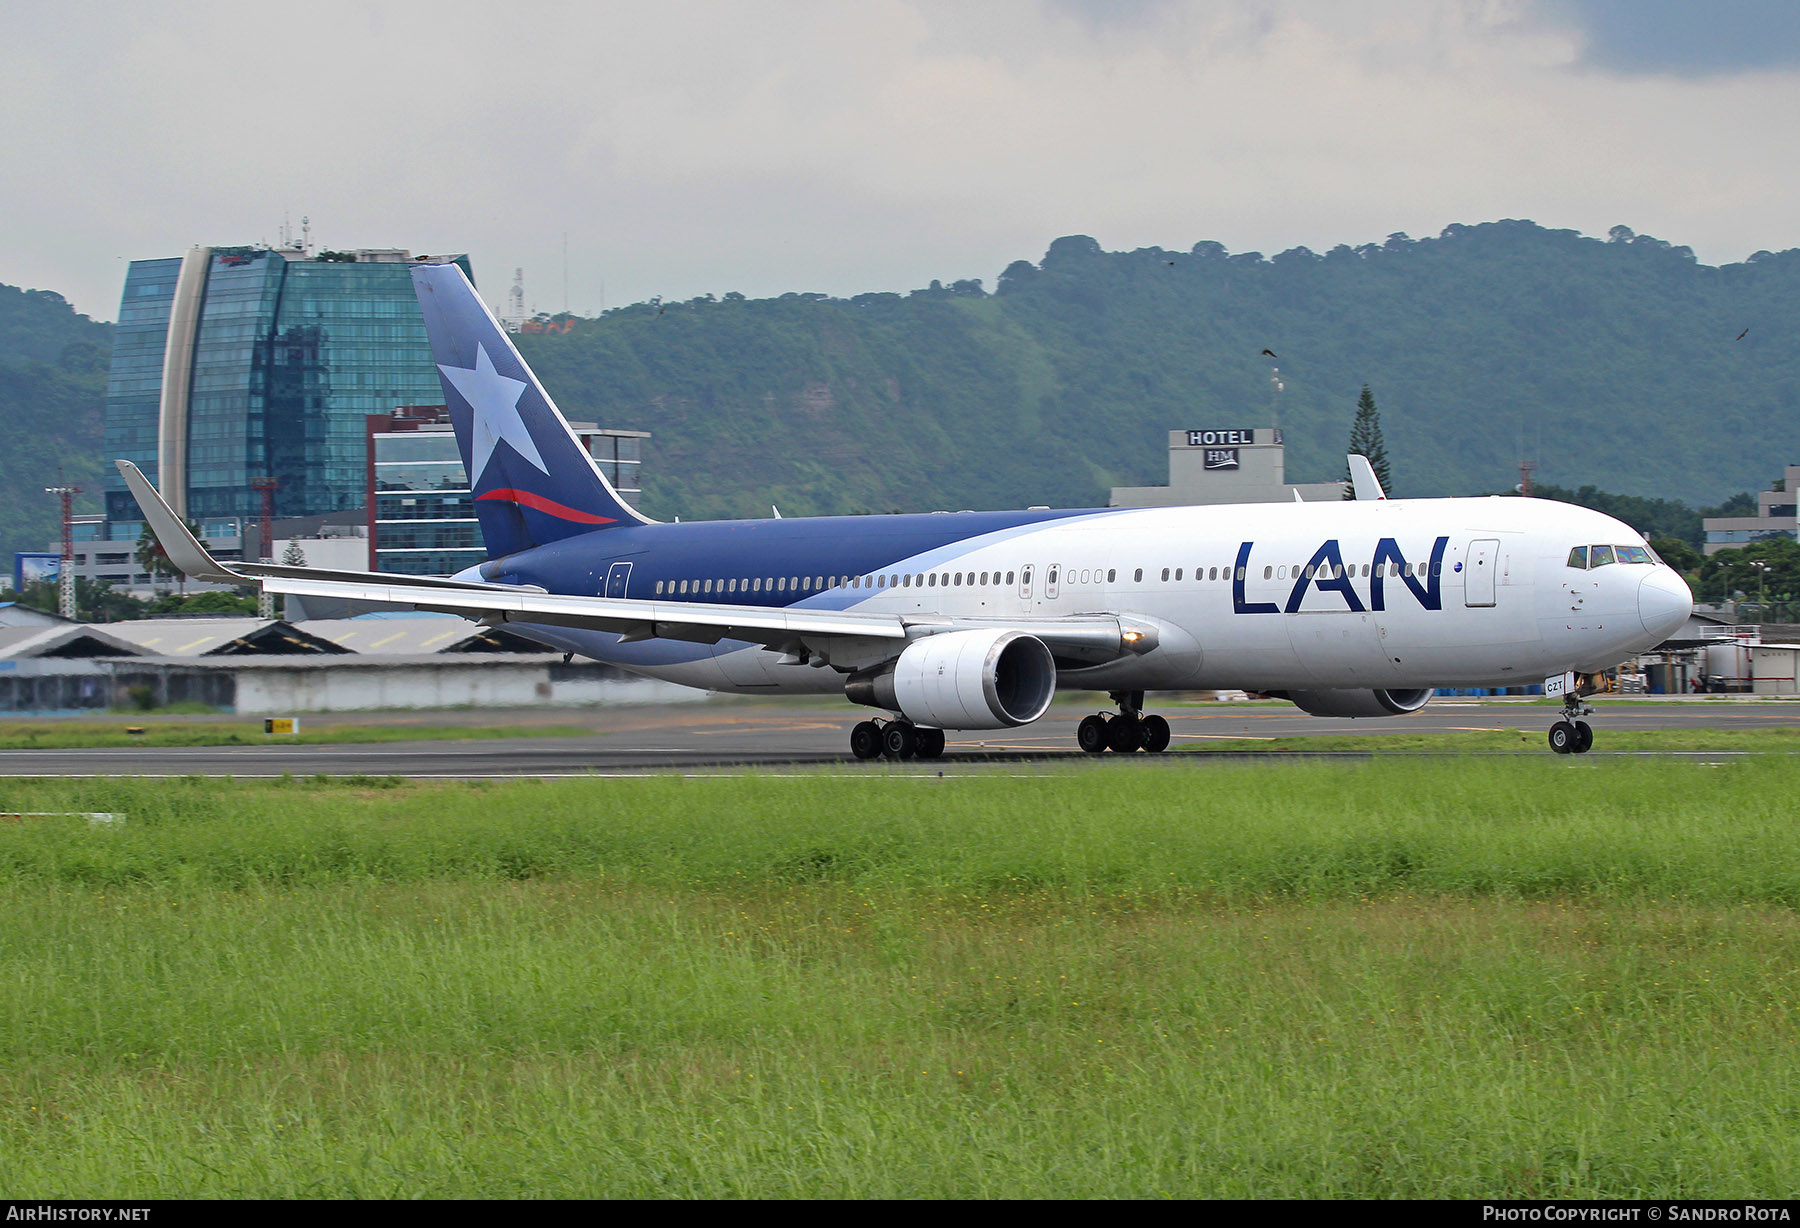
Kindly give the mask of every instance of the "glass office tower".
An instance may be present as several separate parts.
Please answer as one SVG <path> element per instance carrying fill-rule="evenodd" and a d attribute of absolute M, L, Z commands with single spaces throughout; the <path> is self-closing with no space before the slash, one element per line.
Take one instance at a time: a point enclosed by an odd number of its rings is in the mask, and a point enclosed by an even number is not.
<path fill-rule="evenodd" d="M 139 465 L 184 516 L 203 522 L 250 521 L 261 516 L 261 495 L 251 482 L 274 478 L 274 515 L 284 519 L 361 508 L 367 496 L 366 418 L 400 406 L 440 401 L 441 387 L 411 283 L 409 252 L 388 249 L 314 255 L 300 248 L 197 247 L 182 258 L 133 262 L 128 271 L 115 342 L 106 413 L 107 458 L 124 457 Z M 136 539 L 139 509 L 110 465 L 104 493 L 111 537 Z M 454 257 L 468 274 L 466 257 Z"/>

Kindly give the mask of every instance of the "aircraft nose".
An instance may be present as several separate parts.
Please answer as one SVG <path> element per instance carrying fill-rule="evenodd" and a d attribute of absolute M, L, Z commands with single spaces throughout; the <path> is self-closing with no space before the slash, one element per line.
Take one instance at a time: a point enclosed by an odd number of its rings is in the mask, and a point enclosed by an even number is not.
<path fill-rule="evenodd" d="M 1683 577 L 1666 566 L 1657 566 L 1641 583 L 1638 601 L 1640 618 L 1646 630 L 1660 641 L 1667 638 L 1682 626 L 1692 610 L 1692 595 Z"/>

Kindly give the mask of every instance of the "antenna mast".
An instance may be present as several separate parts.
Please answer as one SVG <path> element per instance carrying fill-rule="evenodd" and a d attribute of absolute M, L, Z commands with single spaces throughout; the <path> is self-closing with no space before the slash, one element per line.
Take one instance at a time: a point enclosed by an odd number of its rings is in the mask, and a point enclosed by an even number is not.
<path fill-rule="evenodd" d="M 73 622 L 77 617 L 74 561 L 72 503 L 74 495 L 80 492 L 80 488 L 75 486 L 58 486 L 45 489 L 45 493 L 59 496 L 62 525 L 62 555 L 59 570 L 59 615 Z"/>

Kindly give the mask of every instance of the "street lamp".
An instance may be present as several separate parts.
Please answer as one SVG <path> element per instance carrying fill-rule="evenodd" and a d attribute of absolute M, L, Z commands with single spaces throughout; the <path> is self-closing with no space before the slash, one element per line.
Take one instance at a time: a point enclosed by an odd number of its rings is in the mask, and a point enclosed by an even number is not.
<path fill-rule="evenodd" d="M 1758 616 L 1760 620 L 1765 616 L 1766 576 L 1771 564 L 1759 561 L 1752 561 L 1747 565 L 1757 571 L 1759 582 Z"/>

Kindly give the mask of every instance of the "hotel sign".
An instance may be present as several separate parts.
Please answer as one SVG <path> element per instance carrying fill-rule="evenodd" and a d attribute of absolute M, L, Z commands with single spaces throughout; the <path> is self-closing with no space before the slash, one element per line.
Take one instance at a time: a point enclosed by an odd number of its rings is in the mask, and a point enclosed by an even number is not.
<path fill-rule="evenodd" d="M 1193 447 L 1219 448 L 1254 445 L 1254 429 L 1214 428 L 1187 431 L 1188 446 Z"/>

